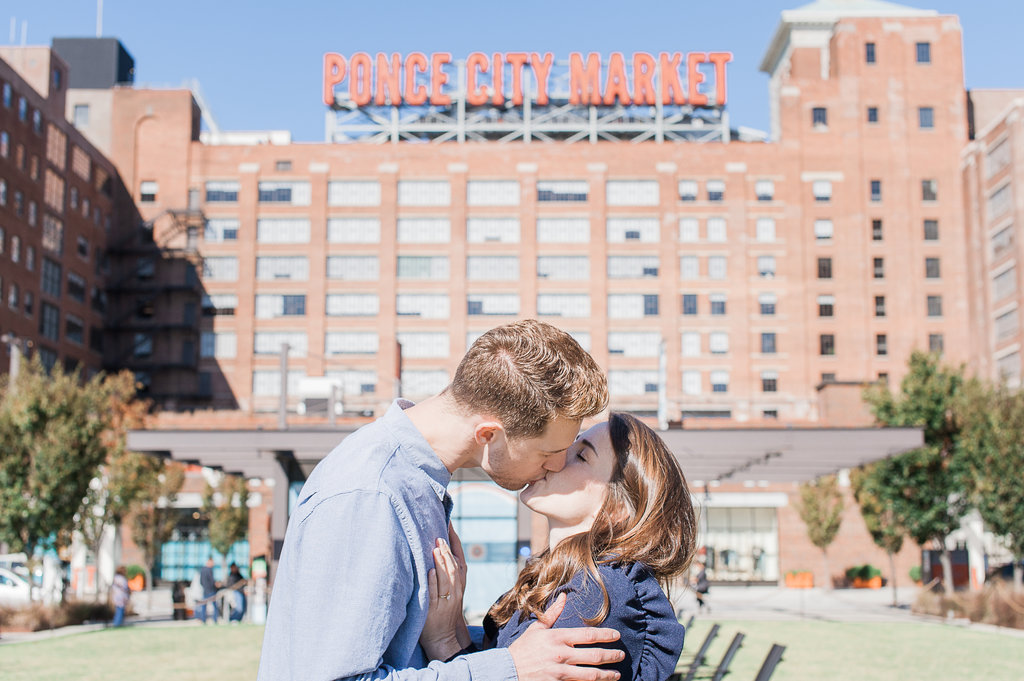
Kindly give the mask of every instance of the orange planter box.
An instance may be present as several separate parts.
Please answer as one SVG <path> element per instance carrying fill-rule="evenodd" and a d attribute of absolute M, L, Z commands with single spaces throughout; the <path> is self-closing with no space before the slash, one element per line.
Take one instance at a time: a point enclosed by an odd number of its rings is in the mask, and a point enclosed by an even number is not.
<path fill-rule="evenodd" d="M 880 589 L 882 586 L 882 580 L 881 576 L 876 576 L 866 580 L 862 578 L 854 578 L 852 586 L 856 588 Z"/>
<path fill-rule="evenodd" d="M 803 572 L 799 573 L 787 573 L 785 576 L 785 585 L 790 588 L 813 588 L 813 573 L 809 572 Z"/>

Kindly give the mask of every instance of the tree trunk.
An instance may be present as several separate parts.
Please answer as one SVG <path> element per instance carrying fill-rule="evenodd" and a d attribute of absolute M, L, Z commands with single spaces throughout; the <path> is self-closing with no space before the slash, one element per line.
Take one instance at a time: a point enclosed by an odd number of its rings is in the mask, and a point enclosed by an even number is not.
<path fill-rule="evenodd" d="M 942 566 L 943 576 L 942 580 L 945 594 L 950 597 L 954 591 L 952 569 L 951 552 L 946 548 L 944 540 L 941 543 L 941 553 L 940 562 Z"/>
<path fill-rule="evenodd" d="M 826 549 L 822 549 L 824 566 L 825 566 L 825 590 L 833 590 L 833 582 L 831 573 L 830 566 Z"/>
<path fill-rule="evenodd" d="M 898 607 L 897 577 L 894 552 L 887 552 L 890 565 L 891 583 L 893 598 L 893 607 Z"/>
<path fill-rule="evenodd" d="M 1018 592 L 1024 591 L 1024 565 L 1022 565 L 1022 561 L 1020 556 L 1017 556 L 1013 564 L 1013 576 L 1014 590 Z"/>
<path fill-rule="evenodd" d="M 152 610 L 152 570 L 150 566 L 147 562 L 144 568 L 146 584 L 147 608 L 147 614 Z"/>

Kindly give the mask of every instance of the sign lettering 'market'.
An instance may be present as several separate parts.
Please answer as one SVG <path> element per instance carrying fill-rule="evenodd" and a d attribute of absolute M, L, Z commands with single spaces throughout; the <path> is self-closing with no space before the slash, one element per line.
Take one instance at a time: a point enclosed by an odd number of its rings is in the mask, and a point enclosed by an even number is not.
<path fill-rule="evenodd" d="M 569 104 L 583 106 L 654 105 L 660 100 L 663 105 L 709 106 L 709 97 L 701 88 L 707 74 L 699 68 L 705 63 L 713 66 L 716 107 L 726 104 L 726 64 L 733 59 L 729 52 L 692 52 L 687 54 L 663 52 L 656 58 L 649 53 L 635 52 L 628 61 L 622 53 L 612 53 L 605 64 L 598 53 L 583 54 L 574 52 L 569 59 Z M 323 101 L 328 107 L 335 104 L 335 88 L 348 79 L 349 100 L 357 106 L 420 106 L 429 103 L 435 106 L 449 106 L 452 98 L 443 90 L 450 78 L 451 53 L 432 53 L 429 58 L 418 51 L 407 55 L 378 53 L 374 59 L 366 52 L 354 53 L 350 58 L 331 52 L 324 55 L 323 76 Z M 553 54 L 515 52 L 486 54 L 474 51 L 465 60 L 466 103 L 472 106 L 502 105 L 509 101 L 516 107 L 524 103 L 524 69 L 529 68 L 535 92 L 534 101 L 539 107 L 549 104 L 549 82 L 554 64 Z M 511 93 L 504 82 L 507 71 L 511 73 Z"/>

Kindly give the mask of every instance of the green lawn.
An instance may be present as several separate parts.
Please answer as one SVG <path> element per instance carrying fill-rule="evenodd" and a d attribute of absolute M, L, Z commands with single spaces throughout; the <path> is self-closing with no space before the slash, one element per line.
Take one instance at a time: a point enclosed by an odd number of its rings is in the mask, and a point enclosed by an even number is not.
<path fill-rule="evenodd" d="M 773 641 L 789 646 L 772 681 L 903 681 L 907 679 L 926 679 L 930 681 L 1020 681 L 1024 667 L 1024 638 L 922 623 L 890 624 L 823 623 L 809 622 L 720 622 L 722 630 L 708 657 L 714 667 L 737 630 L 748 635 L 726 678 L 735 681 L 752 681 Z M 139 679 L 150 681 L 252 681 L 255 677 L 263 628 L 243 625 L 207 627 L 140 627 L 92 632 L 37 642 L 0 646 L 0 676 L 6 681 L 123 681 Z M 682 663 L 699 647 L 711 623 L 700 620 L 688 634 Z"/>

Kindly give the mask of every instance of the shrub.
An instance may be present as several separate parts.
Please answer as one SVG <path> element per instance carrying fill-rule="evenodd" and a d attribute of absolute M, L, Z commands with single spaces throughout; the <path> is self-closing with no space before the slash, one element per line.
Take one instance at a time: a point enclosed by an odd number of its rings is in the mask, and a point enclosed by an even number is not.
<path fill-rule="evenodd" d="M 1024 594 L 1015 593 L 1003 583 L 988 583 L 982 591 L 955 593 L 949 598 L 942 593 L 925 590 L 920 593 L 912 609 L 915 613 L 946 617 L 950 611 L 957 617 L 967 617 L 973 621 L 1020 629 L 1024 629 Z"/>
<path fill-rule="evenodd" d="M 920 565 L 915 565 L 910 568 L 909 572 L 909 576 L 912 581 L 916 583 L 921 582 L 921 577 L 922 571 Z"/>
<path fill-rule="evenodd" d="M 145 571 L 143 567 L 139 565 L 135 564 L 130 565 L 126 566 L 126 576 L 129 581 L 135 578 L 140 575 L 145 576 Z"/>
<path fill-rule="evenodd" d="M 21 631 L 38 631 L 80 624 L 87 621 L 109 621 L 113 614 L 112 608 L 106 603 L 75 601 L 67 601 L 58 605 L 47 605 L 36 603 L 20 608 L 0 608 L 0 627 L 10 630 Z"/>
<path fill-rule="evenodd" d="M 881 570 L 874 566 L 869 564 L 864 565 L 854 566 L 846 570 L 846 578 L 851 582 L 856 579 L 869 580 L 875 577 L 881 577 Z"/>

